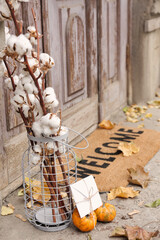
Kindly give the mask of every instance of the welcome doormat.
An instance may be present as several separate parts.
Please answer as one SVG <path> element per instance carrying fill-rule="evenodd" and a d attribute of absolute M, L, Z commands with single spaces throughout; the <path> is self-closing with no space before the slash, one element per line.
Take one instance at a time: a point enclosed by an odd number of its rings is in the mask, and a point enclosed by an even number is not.
<path fill-rule="evenodd" d="M 75 150 L 77 156 L 80 157 L 82 156 L 82 160 L 78 164 L 78 179 L 81 179 L 90 175 L 94 175 L 98 188 L 100 192 L 108 191 L 113 188 L 121 186 L 128 186 L 128 173 L 127 169 L 133 167 L 133 169 L 137 165 L 145 166 L 147 163 L 155 154 L 160 148 L 160 133 L 153 130 L 144 129 L 144 130 L 133 128 L 121 126 L 117 126 L 111 130 L 100 129 L 96 129 L 87 139 L 89 143 L 89 147 L 84 150 Z M 139 152 L 128 157 L 124 157 L 121 151 L 117 149 L 119 142 L 133 142 L 141 148 Z M 85 145 L 84 141 L 83 141 L 76 146 L 81 147 Z"/>

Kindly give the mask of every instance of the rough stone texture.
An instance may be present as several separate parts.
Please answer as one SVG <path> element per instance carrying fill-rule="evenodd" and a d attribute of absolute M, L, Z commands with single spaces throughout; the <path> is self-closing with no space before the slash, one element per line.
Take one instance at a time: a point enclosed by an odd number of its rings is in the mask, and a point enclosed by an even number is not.
<path fill-rule="evenodd" d="M 141 1 L 137 0 L 132 0 L 132 32 L 131 55 L 131 63 L 132 71 L 131 69 L 132 80 L 133 100 L 132 98 L 133 103 L 147 100 L 152 99 L 155 93 L 156 88 L 159 86 L 160 82 L 160 67 L 159 69 L 160 63 L 160 41 L 159 43 L 160 35 L 160 30 L 158 29 L 155 31 L 147 33 L 144 32 L 144 25 L 145 21 L 153 18 L 151 13 L 151 9 L 157 9 L 158 7 L 155 2 L 155 6 L 153 0 L 145 0 Z"/>
<path fill-rule="evenodd" d="M 155 0 L 152 6 L 151 10 L 151 14 L 160 14 L 160 0 Z"/>

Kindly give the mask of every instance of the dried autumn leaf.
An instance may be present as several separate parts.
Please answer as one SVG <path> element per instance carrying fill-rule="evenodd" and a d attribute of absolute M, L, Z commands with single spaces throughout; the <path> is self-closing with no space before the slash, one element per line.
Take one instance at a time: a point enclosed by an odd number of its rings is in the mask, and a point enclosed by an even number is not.
<path fill-rule="evenodd" d="M 154 202 L 147 204 L 144 205 L 148 207 L 154 208 L 158 207 L 160 204 L 160 199 L 155 200 Z"/>
<path fill-rule="evenodd" d="M 76 154 L 76 158 L 75 156 L 77 162 L 79 162 L 83 160 L 83 155 L 81 153 L 81 157 L 78 157 Z"/>
<path fill-rule="evenodd" d="M 124 142 L 120 142 L 118 146 L 118 149 L 122 151 L 124 157 L 125 156 L 130 156 L 134 153 L 138 153 L 139 151 L 139 147 L 137 147 L 135 143 L 132 142 L 128 143 Z"/>
<path fill-rule="evenodd" d="M 10 203 L 8 203 L 7 206 L 12 209 L 15 210 L 15 207 Z"/>
<path fill-rule="evenodd" d="M 127 214 L 130 216 L 140 213 L 140 211 L 138 210 L 134 210 L 131 212 Z"/>
<path fill-rule="evenodd" d="M 127 121 L 130 122 L 135 123 L 139 121 L 139 120 L 129 116 L 127 116 Z"/>
<path fill-rule="evenodd" d="M 100 124 L 99 122 L 99 127 L 102 128 L 109 130 L 113 129 L 115 126 L 116 125 L 109 120 L 103 120 Z"/>
<path fill-rule="evenodd" d="M 118 237 L 121 236 L 119 237 L 123 236 L 127 236 L 126 233 L 125 229 L 121 227 L 116 227 L 110 235 L 110 237 Z"/>
<path fill-rule="evenodd" d="M 62 198 L 66 198 L 67 197 L 67 193 L 65 192 L 61 192 L 61 194 Z"/>
<path fill-rule="evenodd" d="M 26 205 L 29 210 L 32 206 L 31 201 L 29 201 Z"/>
<path fill-rule="evenodd" d="M 128 240 L 149 240 L 153 237 L 158 235 L 158 231 L 154 232 L 148 232 L 142 228 L 141 228 L 138 226 L 133 226 L 135 227 L 130 226 L 126 226 L 125 228 L 127 235 Z"/>
<path fill-rule="evenodd" d="M 43 197 L 45 202 L 46 204 L 50 199 L 51 198 L 50 191 L 45 181 L 44 184 L 44 189 L 41 188 L 41 182 L 38 180 L 33 180 L 32 185 L 32 193 L 33 199 L 40 203 L 43 203 Z M 43 196 L 42 195 L 43 193 Z"/>
<path fill-rule="evenodd" d="M 23 196 L 24 194 L 24 189 L 23 188 L 18 191 L 18 196 Z"/>
<path fill-rule="evenodd" d="M 12 214 L 13 214 L 14 210 L 11 208 L 6 206 L 2 206 L 1 210 L 1 214 L 2 216 L 6 216 Z"/>
<path fill-rule="evenodd" d="M 138 124 L 138 128 L 143 128 L 144 126 L 144 124 L 140 124 L 139 126 Z"/>
<path fill-rule="evenodd" d="M 123 187 L 120 187 L 110 190 L 110 193 L 108 193 L 108 200 L 112 200 L 116 198 L 117 197 L 126 198 L 130 198 L 128 197 L 132 198 L 136 197 L 139 193 L 139 191 L 135 191 L 132 187 L 126 187 L 128 188 Z"/>
<path fill-rule="evenodd" d="M 14 216 L 16 217 L 23 221 L 24 222 L 26 222 L 28 220 L 22 216 L 23 215 L 17 214 Z"/>
<path fill-rule="evenodd" d="M 152 117 L 152 113 L 147 113 L 145 116 L 145 118 L 151 118 Z"/>
<path fill-rule="evenodd" d="M 147 172 L 145 172 L 144 168 L 142 166 L 138 165 L 137 164 L 136 169 L 130 168 L 131 169 L 127 169 L 130 175 L 129 174 L 129 178 L 128 180 L 130 183 L 142 186 L 144 188 L 146 188 L 148 185 L 150 179 L 149 177 L 149 173 Z"/>

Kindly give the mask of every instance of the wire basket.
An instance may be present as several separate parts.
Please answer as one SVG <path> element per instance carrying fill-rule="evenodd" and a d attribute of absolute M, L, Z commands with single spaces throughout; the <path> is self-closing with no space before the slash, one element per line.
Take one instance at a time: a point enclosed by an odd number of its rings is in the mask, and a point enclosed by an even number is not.
<path fill-rule="evenodd" d="M 70 184 L 76 182 L 77 178 L 77 164 L 75 152 L 71 149 L 75 147 L 68 145 L 68 130 L 67 127 L 64 135 L 51 138 L 38 138 L 28 135 L 29 141 L 29 148 L 25 152 L 22 159 L 23 183 L 24 190 L 25 210 L 26 216 L 30 223 L 41 230 L 48 231 L 58 231 L 64 229 L 69 225 L 71 221 L 71 217 L 73 209 L 73 201 L 70 188 Z M 84 137 L 80 134 L 79 135 L 83 137 Z"/>

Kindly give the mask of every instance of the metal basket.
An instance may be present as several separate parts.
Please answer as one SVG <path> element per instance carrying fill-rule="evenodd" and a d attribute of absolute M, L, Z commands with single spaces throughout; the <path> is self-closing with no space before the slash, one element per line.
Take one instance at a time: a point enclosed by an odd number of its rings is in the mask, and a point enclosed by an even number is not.
<path fill-rule="evenodd" d="M 73 200 L 71 195 L 70 184 L 76 182 L 77 178 L 77 163 L 75 154 L 73 150 L 72 151 L 73 146 L 68 145 L 68 130 L 67 133 L 63 135 L 52 138 L 37 138 L 32 136 L 28 136 L 29 140 L 29 148 L 25 152 L 23 156 L 22 162 L 23 178 L 24 196 L 25 202 L 25 211 L 28 221 L 36 227 L 41 230 L 48 231 L 58 231 L 64 229 L 69 225 L 71 221 L 71 217 L 73 209 Z M 35 162 L 35 157 L 39 156 L 38 162 Z M 38 154 L 34 152 L 36 148 L 39 150 Z M 84 137 L 80 134 L 79 134 L 82 138 Z"/>

